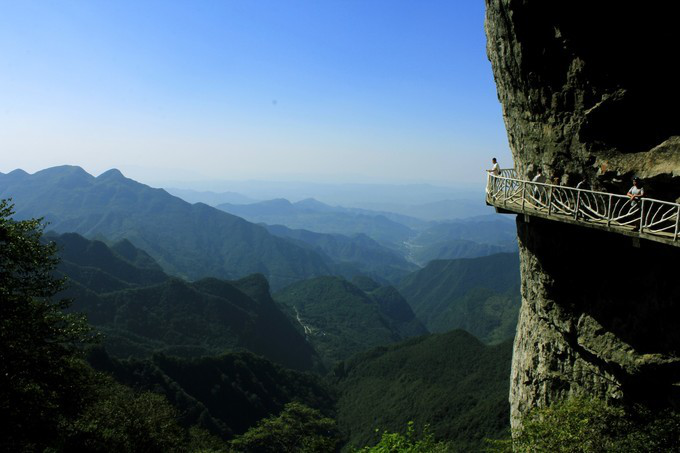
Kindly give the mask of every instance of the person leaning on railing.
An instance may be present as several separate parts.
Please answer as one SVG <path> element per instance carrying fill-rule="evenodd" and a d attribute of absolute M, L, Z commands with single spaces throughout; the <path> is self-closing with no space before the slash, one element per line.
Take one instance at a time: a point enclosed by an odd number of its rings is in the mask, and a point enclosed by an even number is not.
<path fill-rule="evenodd" d="M 627 196 L 631 199 L 630 204 L 634 207 L 638 205 L 638 200 L 644 196 L 644 190 L 641 184 L 639 177 L 633 177 L 633 186 L 628 190 Z"/>
<path fill-rule="evenodd" d="M 644 197 L 644 190 L 641 184 L 640 180 L 637 176 L 633 178 L 633 185 L 628 191 L 627 195 L 630 199 L 631 211 L 635 212 L 641 198 Z M 633 231 L 639 231 L 642 218 L 634 224 Z"/>

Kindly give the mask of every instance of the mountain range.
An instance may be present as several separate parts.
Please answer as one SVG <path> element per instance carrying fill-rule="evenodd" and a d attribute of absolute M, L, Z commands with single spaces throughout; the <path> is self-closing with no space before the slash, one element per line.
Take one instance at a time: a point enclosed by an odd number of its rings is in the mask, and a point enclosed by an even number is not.
<path fill-rule="evenodd" d="M 152 256 L 167 273 L 190 279 L 209 277 L 233 279 L 256 273 L 263 273 L 275 289 L 305 278 L 332 273 L 323 258 L 312 251 L 270 234 L 262 227 L 201 203 L 192 205 L 159 189 L 155 189 L 124 177 L 118 170 L 110 170 L 95 178 L 79 167 L 63 166 L 50 168 L 31 174 L 18 170 L 0 176 L 0 198 L 13 198 L 17 218 L 43 217 L 56 232 L 76 232 L 89 238 L 100 238 L 114 242 L 125 238 Z"/>
<path fill-rule="evenodd" d="M 230 351 L 249 351 L 291 368 L 304 370 L 319 369 L 319 358 L 289 317 L 283 313 L 269 295 L 269 286 L 263 275 L 257 274 L 235 281 L 226 281 L 210 278 L 188 282 L 164 274 L 148 255 L 124 241 L 109 247 L 101 241 L 86 239 L 75 233 L 47 237 L 58 244 L 61 260 L 58 270 L 69 278 L 69 287 L 63 295 L 74 299 L 72 309 L 86 314 L 90 323 L 104 334 L 103 343 L 112 354 L 119 357 L 148 357 L 158 352 L 183 357 L 221 354 Z M 137 257 L 135 264 L 124 257 Z"/>
<path fill-rule="evenodd" d="M 222 204 L 215 207 L 224 211 L 244 218 L 255 223 L 264 223 L 270 225 L 283 225 L 292 229 L 303 229 L 321 233 L 336 233 L 351 236 L 362 233 L 383 244 L 397 247 L 404 241 L 415 236 L 415 232 L 404 224 L 388 218 L 385 214 L 372 212 L 358 211 L 340 207 L 332 207 L 312 199 L 308 199 L 293 203 L 285 199 L 275 199 L 246 205 Z"/>

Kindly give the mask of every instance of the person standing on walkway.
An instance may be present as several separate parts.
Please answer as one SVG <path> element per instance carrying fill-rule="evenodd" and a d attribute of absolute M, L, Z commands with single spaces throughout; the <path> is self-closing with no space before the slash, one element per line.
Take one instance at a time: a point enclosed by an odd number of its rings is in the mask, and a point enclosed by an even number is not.
<path fill-rule="evenodd" d="M 631 201 L 630 203 L 632 207 L 636 207 L 639 203 L 638 200 L 644 196 L 644 190 L 638 177 L 633 177 L 633 186 L 629 190 L 627 194 Z"/>
<path fill-rule="evenodd" d="M 499 176 L 500 174 L 500 167 L 498 163 L 496 157 L 492 158 L 492 164 L 493 164 L 491 169 L 487 170 L 487 172 L 491 173 L 496 176 Z"/>

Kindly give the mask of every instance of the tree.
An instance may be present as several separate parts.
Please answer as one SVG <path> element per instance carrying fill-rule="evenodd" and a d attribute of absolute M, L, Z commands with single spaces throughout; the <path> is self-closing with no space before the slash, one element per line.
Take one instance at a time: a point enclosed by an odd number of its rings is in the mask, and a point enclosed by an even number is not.
<path fill-rule="evenodd" d="M 340 443 L 335 421 L 325 417 L 317 410 L 308 407 L 298 402 L 287 403 L 279 415 L 263 419 L 255 426 L 242 435 L 235 438 L 231 443 L 231 448 L 234 452 L 245 453 L 251 452 L 268 453 L 298 452 L 303 453 L 327 453 L 335 451 Z"/>
<path fill-rule="evenodd" d="M 82 316 L 63 312 L 70 302 L 62 299 L 54 300 L 54 296 L 63 288 L 64 281 L 53 276 L 57 261 L 54 244 L 40 242 L 44 227 L 40 219 L 17 221 L 12 219 L 13 207 L 7 200 L 0 200 L 0 410 L 5 420 L 3 428 L 7 434 L 0 439 L 0 450 L 38 450 L 45 441 L 56 436 L 60 418 L 65 414 L 74 413 L 78 410 L 80 395 L 79 389 L 86 365 L 79 358 L 79 346 L 91 340 L 90 329 Z"/>
<path fill-rule="evenodd" d="M 410 421 L 407 426 L 406 434 L 383 432 L 381 439 L 375 446 L 367 446 L 355 451 L 355 453 L 445 453 L 451 450 L 444 442 L 435 441 L 434 437 L 429 431 L 429 427 L 425 427 L 421 436 L 416 435 L 414 422 Z"/>

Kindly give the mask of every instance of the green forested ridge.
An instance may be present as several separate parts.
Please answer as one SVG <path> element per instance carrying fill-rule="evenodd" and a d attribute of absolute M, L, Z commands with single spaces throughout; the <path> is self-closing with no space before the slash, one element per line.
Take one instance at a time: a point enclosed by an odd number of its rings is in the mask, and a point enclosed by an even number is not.
<path fill-rule="evenodd" d="M 348 281 L 340 277 L 320 277 L 296 283 L 275 294 L 275 300 L 291 309 L 293 315 L 300 323 L 306 336 L 328 365 L 371 347 L 396 342 L 408 336 L 423 334 L 426 330 L 415 316 L 408 305 L 395 290 L 377 288 L 375 297 L 372 292 L 366 293 Z"/>
<path fill-rule="evenodd" d="M 353 446 L 369 445 L 378 441 L 382 431 L 402 432 L 410 420 L 420 427 L 429 425 L 435 439 L 449 442 L 454 451 L 479 451 L 484 446 L 483 439 L 503 437 L 509 427 L 508 380 L 512 350 L 511 340 L 489 347 L 466 332 L 458 330 L 444 334 L 436 334 L 415 338 L 398 344 L 378 348 L 358 355 L 337 365 L 334 371 L 334 378 L 339 390 L 338 413 L 339 428 Z"/>
<path fill-rule="evenodd" d="M 183 359 L 162 355 L 154 355 L 151 359 L 139 360 L 135 359 L 121 360 L 110 357 L 102 348 L 92 351 L 89 360 L 96 369 L 110 373 L 122 384 L 144 391 L 152 391 L 164 395 L 179 411 L 179 419 L 184 426 L 197 425 L 224 439 L 243 433 L 260 420 L 270 415 L 279 413 L 287 403 L 296 401 L 318 410 L 328 416 L 334 416 L 335 392 L 316 375 L 289 370 L 249 353 L 235 353 L 192 359 Z"/>
<path fill-rule="evenodd" d="M 406 277 L 398 287 L 417 315 L 431 332 L 444 332 L 456 328 L 465 329 L 484 341 L 491 342 L 501 341 L 514 336 L 520 302 L 520 282 L 518 253 L 508 253 L 470 259 L 446 260 L 435 260 L 422 269 Z"/>
<path fill-rule="evenodd" d="M 58 246 L 62 259 L 58 269 L 70 279 L 69 288 L 62 295 L 74 298 L 73 309 L 86 313 L 90 323 L 105 334 L 103 341 L 111 353 L 121 357 L 133 356 L 142 357 L 158 352 L 186 357 L 217 354 L 232 350 L 248 350 L 295 369 L 314 369 L 319 361 L 314 350 L 270 297 L 268 283 L 262 275 L 255 275 L 231 282 L 215 279 L 205 279 L 194 282 L 187 282 L 168 276 L 155 268 L 150 258 L 143 260 L 147 268 L 139 268 L 125 259 L 102 242 L 88 240 L 76 234 L 49 236 Z M 126 245 L 128 256 L 142 257 L 144 252 L 131 250 L 132 245 Z"/>
<path fill-rule="evenodd" d="M 315 252 L 269 234 L 264 228 L 204 204 L 192 205 L 159 189 L 154 189 L 125 177 L 117 170 L 110 170 L 95 178 L 79 167 L 61 166 L 46 169 L 31 175 L 20 171 L 0 175 L 0 197 L 12 197 L 17 207 L 17 218 L 44 217 L 57 232 L 76 232 L 88 237 L 104 237 L 111 241 L 126 239 L 147 252 L 169 273 L 193 279 L 209 276 L 232 279 L 255 273 L 263 273 L 275 288 L 306 278 L 331 273 L 323 259 Z"/>
<path fill-rule="evenodd" d="M 269 232 L 276 236 L 284 237 L 305 245 L 332 259 L 329 265 L 337 274 L 350 278 L 356 275 L 363 274 L 386 281 L 393 282 L 419 268 L 414 264 L 409 262 L 398 252 L 384 246 L 362 233 L 347 236 L 335 233 L 318 233 L 302 229 L 293 229 L 280 225 L 269 225 L 265 227 Z"/>

